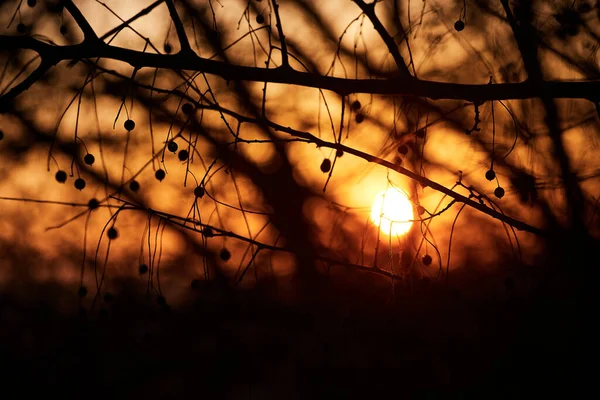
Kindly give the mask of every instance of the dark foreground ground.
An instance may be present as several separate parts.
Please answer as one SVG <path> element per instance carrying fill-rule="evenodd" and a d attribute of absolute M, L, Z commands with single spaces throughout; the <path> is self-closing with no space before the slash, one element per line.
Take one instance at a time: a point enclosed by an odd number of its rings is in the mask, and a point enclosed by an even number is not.
<path fill-rule="evenodd" d="M 585 324 L 592 326 L 599 314 L 581 309 L 581 296 L 571 293 L 506 290 L 502 281 L 485 295 L 476 296 L 433 284 L 396 289 L 393 302 L 389 282 L 379 286 L 364 278 L 353 284 L 336 285 L 328 282 L 302 301 L 279 300 L 273 291 L 235 291 L 210 285 L 191 292 L 189 306 L 167 309 L 138 293 L 126 282 L 106 307 L 107 314 L 93 310 L 80 315 L 58 311 L 55 305 L 77 303 L 77 295 L 58 286 L 32 286 L 27 302 L 5 293 L 0 299 L 0 386 L 7 399 L 41 395 L 45 398 L 145 398 L 307 399 L 472 397 L 477 398 L 516 398 L 563 393 L 573 397 L 595 388 L 595 339 Z"/>

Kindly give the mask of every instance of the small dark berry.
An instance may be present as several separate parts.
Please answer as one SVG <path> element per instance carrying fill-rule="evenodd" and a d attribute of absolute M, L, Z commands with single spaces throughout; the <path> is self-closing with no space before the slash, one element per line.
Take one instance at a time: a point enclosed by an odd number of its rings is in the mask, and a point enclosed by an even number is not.
<path fill-rule="evenodd" d="M 131 131 L 134 130 L 135 126 L 135 122 L 133 120 L 129 119 L 124 122 L 124 127 L 127 131 Z"/>
<path fill-rule="evenodd" d="M 17 32 L 22 34 L 26 33 L 27 29 L 26 25 L 22 23 L 19 23 L 17 26 Z"/>
<path fill-rule="evenodd" d="M 194 193 L 195 197 L 200 198 L 202 198 L 203 197 L 205 193 L 205 189 L 201 186 L 198 186 L 194 189 Z"/>
<path fill-rule="evenodd" d="M 191 115 L 195 110 L 195 106 L 190 103 L 186 103 L 182 105 L 182 112 L 187 115 Z"/>
<path fill-rule="evenodd" d="M 108 303 L 112 302 L 114 300 L 114 296 L 110 293 L 106 293 L 104 296 L 104 301 Z"/>
<path fill-rule="evenodd" d="M 118 232 L 116 228 L 112 227 L 110 229 L 109 227 L 107 234 L 108 238 L 112 240 L 117 238 L 118 236 Z"/>
<path fill-rule="evenodd" d="M 228 249 L 222 248 L 219 254 L 220 258 L 224 261 L 228 261 L 231 257 L 231 253 L 227 250 Z"/>
<path fill-rule="evenodd" d="M 60 171 L 56 172 L 55 177 L 56 181 L 60 183 L 65 183 L 67 179 L 67 174 L 65 171 L 59 170 Z"/>
<path fill-rule="evenodd" d="M 424 207 L 423 207 L 419 205 L 418 207 L 417 205 L 417 211 L 418 215 L 422 215 L 426 212 L 425 211 Z"/>
<path fill-rule="evenodd" d="M 402 165 L 403 161 L 402 157 L 396 156 L 394 160 L 394 163 L 398 165 Z"/>
<path fill-rule="evenodd" d="M 174 141 L 170 141 L 167 146 L 168 150 L 174 153 L 178 150 L 178 144 Z"/>
<path fill-rule="evenodd" d="M 27 0 L 27 5 L 32 8 L 36 6 L 37 2 L 37 0 Z"/>
<path fill-rule="evenodd" d="M 360 124 L 361 123 L 364 121 L 364 115 L 359 113 L 359 114 L 356 115 L 355 118 L 356 123 Z"/>
<path fill-rule="evenodd" d="M 426 254 L 422 257 L 422 263 L 426 266 L 427 266 L 431 265 L 432 261 L 432 257 L 430 255 Z"/>
<path fill-rule="evenodd" d="M 263 24 L 265 21 L 264 16 L 260 14 L 256 16 L 256 22 L 259 24 Z"/>
<path fill-rule="evenodd" d="M 136 192 L 140 189 L 140 185 L 136 180 L 132 180 L 129 184 L 129 187 L 132 192 Z"/>
<path fill-rule="evenodd" d="M 465 29 L 465 23 L 461 20 L 460 19 L 456 21 L 454 25 L 455 30 L 459 32 Z"/>
<path fill-rule="evenodd" d="M 360 101 L 356 100 L 351 104 L 351 108 L 356 111 L 360 110 L 361 106 L 361 105 Z"/>
<path fill-rule="evenodd" d="M 164 49 L 165 53 L 170 54 L 172 50 L 172 48 L 170 44 L 169 43 L 165 43 L 164 45 Z"/>
<path fill-rule="evenodd" d="M 139 267 L 139 274 L 146 274 L 148 271 L 148 266 L 145 264 L 140 264 Z"/>
<path fill-rule="evenodd" d="M 164 307 L 167 305 L 165 297 L 161 295 L 159 295 L 158 297 L 157 295 L 156 301 L 159 306 Z"/>
<path fill-rule="evenodd" d="M 212 228 L 208 227 L 204 227 L 202 231 L 202 234 L 206 237 L 212 237 L 214 236 L 214 232 L 213 232 Z"/>
<path fill-rule="evenodd" d="M 88 291 L 86 287 L 84 286 L 80 286 L 78 290 L 78 296 L 81 297 L 85 297 L 87 295 Z"/>
<path fill-rule="evenodd" d="M 490 169 L 485 174 L 485 176 L 488 181 L 492 181 L 496 176 L 496 174 L 494 170 Z"/>
<path fill-rule="evenodd" d="M 4 137 L 4 133 L 1 129 L 0 131 L 0 139 L 1 141 Z"/>
<path fill-rule="evenodd" d="M 165 179 L 166 175 L 165 171 L 161 169 L 160 169 L 155 172 L 155 178 L 160 181 L 163 181 L 161 180 Z"/>
<path fill-rule="evenodd" d="M 99 207 L 99 203 L 97 199 L 93 198 L 89 200 L 88 204 L 88 208 L 91 210 L 97 209 Z"/>
<path fill-rule="evenodd" d="M 341 149 L 337 149 L 339 150 L 336 150 L 336 157 L 340 158 L 341 157 L 345 154 L 344 153 Z"/>
<path fill-rule="evenodd" d="M 83 190 L 85 188 L 86 184 L 85 180 L 81 178 L 79 178 L 75 180 L 74 184 L 75 188 L 79 190 Z"/>
<path fill-rule="evenodd" d="M 68 30 L 67 29 L 66 25 L 61 25 L 59 29 L 59 30 L 62 35 L 66 35 Z"/>
<path fill-rule="evenodd" d="M 406 155 L 408 152 L 408 147 L 405 145 L 400 145 L 398 148 L 398 152 L 403 155 Z"/>
<path fill-rule="evenodd" d="M 499 199 L 501 199 L 505 194 L 505 190 L 501 187 L 497 187 L 494 191 L 494 195 Z"/>
<path fill-rule="evenodd" d="M 187 150 L 181 150 L 178 154 L 178 159 L 181 161 L 186 161 L 188 158 L 189 154 Z"/>
<path fill-rule="evenodd" d="M 83 161 L 84 159 L 84 163 L 91 166 L 92 165 L 93 165 L 95 161 L 95 157 L 91 154 L 89 153 L 85 155 Z"/>
<path fill-rule="evenodd" d="M 322 164 L 320 166 L 321 171 L 324 173 L 326 173 L 330 171 L 331 167 L 331 161 L 328 159 L 324 159 L 322 162 Z"/>

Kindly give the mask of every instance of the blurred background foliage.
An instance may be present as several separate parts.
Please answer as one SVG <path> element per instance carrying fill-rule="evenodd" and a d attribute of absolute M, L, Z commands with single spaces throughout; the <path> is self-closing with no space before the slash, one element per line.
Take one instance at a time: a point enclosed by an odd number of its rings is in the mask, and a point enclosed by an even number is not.
<path fill-rule="evenodd" d="M 486 101 L 477 108 L 468 100 L 436 100 L 410 95 L 338 94 L 314 88 L 262 82 L 230 81 L 199 71 L 141 68 L 106 58 L 59 63 L 13 102 L 11 109 L 0 116 L 0 261 L 0 284 L 6 304 L 5 321 L 18 320 L 17 303 L 39 302 L 60 313 L 114 314 L 112 324 L 125 323 L 125 299 L 158 312 L 168 306 L 184 309 L 201 297 L 204 309 L 228 310 L 229 287 L 264 288 L 280 303 L 310 298 L 308 310 L 335 302 L 335 316 L 370 315 L 389 308 L 423 318 L 431 307 L 436 318 L 448 312 L 440 303 L 452 304 L 452 318 L 436 325 L 433 339 L 403 332 L 408 342 L 420 337 L 419 352 L 445 335 L 466 340 L 504 325 L 496 320 L 481 328 L 486 311 L 461 312 L 462 296 L 490 300 L 506 319 L 523 304 L 504 301 L 526 301 L 550 270 L 559 270 L 574 259 L 560 247 L 574 237 L 585 241 L 599 238 L 599 179 L 598 116 L 595 104 L 587 99 L 555 99 L 561 148 L 557 149 L 540 99 Z M 412 75 L 422 80 L 480 85 L 523 82 L 529 77 L 501 1 L 378 1 L 375 12 L 395 41 Z M 291 66 L 296 70 L 350 79 L 397 79 L 399 72 L 386 46 L 366 15 L 351 1 L 286 0 L 278 3 Z M 177 0 L 176 5 L 194 53 L 223 63 L 275 69 L 283 62 L 272 2 L 235 0 L 207 1 Z M 539 66 L 544 80 L 596 80 L 600 8 L 595 1 L 532 1 L 529 23 L 538 47 Z M 149 53 L 176 54 L 181 48 L 165 2 L 139 1 L 80 1 L 76 3 L 97 34 L 112 45 Z M 26 35 L 61 46 L 81 43 L 84 33 L 59 1 L 3 1 L 0 6 L 0 35 Z M 390 169 L 343 152 L 309 143 L 267 124 L 263 119 L 377 156 L 441 184 L 467 196 L 472 195 L 513 218 L 544 230 L 546 237 L 520 232 L 478 211 L 463 205 Z M 368 220 L 373 198 L 390 185 L 403 188 L 415 206 L 426 210 L 405 237 L 389 238 Z M 40 62 L 34 51 L 2 51 L 0 89 L 4 94 L 31 73 Z M 446 360 L 459 355 L 433 356 L 419 382 L 457 383 Z M 563 179 L 571 176 L 582 196 L 579 213 L 586 232 L 574 231 Z M 376 332 L 388 330 L 387 322 L 369 316 Z M 143 10 L 148 12 L 117 32 L 110 31 Z M 239 337 L 256 339 L 261 333 L 241 333 L 239 318 L 234 320 Z M 571 168 L 566 172 L 557 158 L 563 152 Z M 523 4 L 510 2 L 517 18 Z M 67 172 L 65 183 L 57 182 L 59 170 Z M 220 320 L 215 329 L 227 331 L 227 323 Z M 470 354 L 479 354 L 478 347 L 470 343 Z M 330 328 L 309 319 L 325 333 Z M 127 120 L 135 121 L 135 129 L 127 130 Z M 468 377 L 472 366 L 458 369 Z M 284 247 L 287 251 L 272 251 L 269 246 Z M 333 165 L 323 172 L 324 159 Z"/>

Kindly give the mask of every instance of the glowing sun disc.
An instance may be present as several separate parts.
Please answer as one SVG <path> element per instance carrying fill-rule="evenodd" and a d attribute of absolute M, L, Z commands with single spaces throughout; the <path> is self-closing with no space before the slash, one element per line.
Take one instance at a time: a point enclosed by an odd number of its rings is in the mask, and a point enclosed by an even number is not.
<path fill-rule="evenodd" d="M 407 233 L 411 228 L 414 217 L 412 204 L 404 192 L 392 187 L 378 194 L 373 203 L 370 216 L 373 223 L 380 228 L 383 233 L 390 234 L 395 236 Z"/>

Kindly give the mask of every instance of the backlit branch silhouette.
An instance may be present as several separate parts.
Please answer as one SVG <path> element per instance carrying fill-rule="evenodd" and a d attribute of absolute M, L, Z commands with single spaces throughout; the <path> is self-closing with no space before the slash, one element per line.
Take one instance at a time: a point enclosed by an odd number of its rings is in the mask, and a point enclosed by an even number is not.
<path fill-rule="evenodd" d="M 84 213 L 57 225 L 61 227 L 87 213 L 116 200 L 127 206 L 117 209 L 148 213 L 187 235 L 189 230 L 238 240 L 248 246 L 240 263 L 239 281 L 265 250 L 296 253 L 303 264 L 314 261 L 349 266 L 394 278 L 401 275 L 365 261 L 351 262 L 312 238 L 314 227 L 301 216 L 308 200 L 328 196 L 294 181 L 293 145 L 302 145 L 333 152 L 318 162 L 328 182 L 339 173 L 342 156 L 350 156 L 385 168 L 389 187 L 396 185 L 390 173 L 413 180 L 410 199 L 419 215 L 412 221 L 421 225 L 419 250 L 411 255 L 413 261 L 422 246 L 435 248 L 442 268 L 442 258 L 428 225 L 451 212 L 455 203 L 463 204 L 450 225 L 449 248 L 463 208 L 502 221 L 511 245 L 518 240 L 514 229 L 546 238 L 548 228 L 558 224 L 549 205 L 542 204 L 542 213 L 550 222 L 541 228 L 511 210 L 500 209 L 477 183 L 468 184 L 459 168 L 451 168 L 424 151 L 431 130 L 443 125 L 460 132 L 490 160 L 485 178 L 496 185 L 493 195 L 501 200 L 509 188 L 500 182 L 496 171 L 507 171 L 509 178 L 502 178 L 525 203 L 536 203 L 540 189 L 532 170 L 508 159 L 517 145 L 535 137 L 540 128 L 520 120 L 510 101 L 522 100 L 525 108 L 540 99 L 552 147 L 552 160 L 556 162 L 567 203 L 567 224 L 581 233 L 586 231 L 587 204 L 598 203 L 581 189 L 581 180 L 564 144 L 559 101 L 574 100 L 595 108 L 600 101 L 600 81 L 592 79 L 571 80 L 546 77 L 533 13 L 526 6 L 501 0 L 495 5 L 482 5 L 478 10 L 482 16 L 491 15 L 516 44 L 526 77 L 495 77 L 492 72 L 480 82 L 481 76 L 465 81 L 454 76 L 443 80 L 416 72 L 443 36 L 461 35 L 468 25 L 467 3 L 462 1 L 459 19 L 441 37 L 431 39 L 431 48 L 418 60 L 408 42 L 419 34 L 422 22 L 412 20 L 410 6 L 399 2 L 348 0 L 348 24 L 338 37 L 322 27 L 336 55 L 329 69 L 322 69 L 309 50 L 295 37 L 292 10 L 318 21 L 317 5 L 307 1 L 246 1 L 237 28 L 246 20 L 248 31 L 233 39 L 217 28 L 217 17 L 211 3 L 203 9 L 187 1 L 157 0 L 126 19 L 121 17 L 106 4 L 97 2 L 120 19 L 102 34 L 98 34 L 87 18 L 86 7 L 68 0 L 61 3 L 80 31 L 81 41 L 57 44 L 48 37 L 20 32 L 0 35 L 0 48 L 16 71 L 28 75 L 5 86 L 0 96 L 0 113 L 22 119 L 39 142 L 50 142 L 49 166 L 55 148 L 72 158 L 71 176 L 78 176 L 74 187 L 83 191 L 87 182 L 79 175 L 87 175 L 105 186 L 107 194 Z M 90 168 L 95 160 L 78 134 L 80 119 L 94 119 L 80 111 L 81 103 L 92 103 L 98 114 L 96 82 L 102 82 L 102 94 L 121 100 L 113 125 L 123 117 L 126 135 L 107 144 L 114 151 L 124 143 L 123 163 L 117 180 L 105 167 L 104 176 Z M 194 186 L 194 197 L 187 217 L 155 209 L 136 195 L 140 188 L 138 180 L 144 170 L 152 168 L 161 183 L 169 173 L 165 159 L 172 152 L 185 170 L 182 187 Z M 27 120 L 27 92 L 47 83 L 49 75 L 62 68 L 87 77 L 70 89 L 75 93 L 52 133 Z M 318 122 L 314 125 L 279 119 L 277 106 L 267 107 L 273 87 L 299 91 L 318 89 Z M 169 28 L 162 50 L 137 28 L 138 24 L 162 8 Z M 363 122 L 390 133 L 376 147 L 362 148 L 344 141 Z M 152 150 L 151 159 L 136 170 L 127 166 L 129 152 L 140 152 L 130 133 L 143 127 L 149 133 Z M 241 145 L 269 145 L 281 166 L 274 172 L 265 173 L 257 160 L 239 150 Z M 269 217 L 266 224 L 288 243 L 279 246 L 257 239 L 249 215 Z M 246 206 L 238 180 L 244 178 L 264 196 L 263 210 Z M 221 201 L 212 186 L 215 174 L 226 174 L 239 201 Z M 57 137 L 58 126 L 68 111 L 77 109 L 73 145 Z M 217 205 L 241 213 L 243 234 L 223 228 Z M 419 198 L 422 188 L 430 188 L 442 196 L 437 208 L 426 209 Z M 425 171 L 441 169 L 460 175 L 452 189 Z M 214 203 L 217 222 L 198 219 L 205 194 Z M 381 67 L 369 60 L 369 51 L 381 44 L 366 42 L 369 34 L 384 44 Z M 128 31 L 144 42 L 143 49 L 112 43 Z M 154 148 L 155 123 L 167 128 L 161 148 Z M 14 55 L 34 52 L 37 66 L 21 65 Z M 386 103 L 393 121 L 374 109 L 374 96 Z M 134 105 L 148 112 L 148 128 L 139 117 L 132 118 Z M 115 215 L 102 232 L 116 237 Z M 105 64 L 113 62 L 132 67 L 127 73 Z M 242 132 L 249 125 L 261 138 L 246 137 Z M 230 54 L 241 48 L 249 50 L 247 59 Z M 485 66 L 485 51 L 471 49 Z M 263 88 L 258 100 L 252 88 L 256 82 Z M 445 21 L 438 6 L 430 6 L 439 20 Z M 332 210 L 336 219 L 346 211 L 341 206 Z M 55 179 L 63 184 L 68 178 L 63 170 Z M 200 164 L 205 171 L 202 177 L 192 167 Z M 380 239 L 378 230 L 374 252 L 377 259 Z M 350 248 L 357 243 L 340 233 Z M 101 147 L 106 139 L 100 131 L 97 139 Z M 87 160 L 77 161 L 84 146 Z M 322 121 L 332 132 L 322 133 Z M 450 136 L 450 129 L 436 137 Z M 471 69 L 471 61 L 459 68 Z M 506 67 L 505 75 L 516 74 Z M 203 45 L 212 52 L 199 51 Z M 390 68 L 384 60 L 394 60 Z"/>

